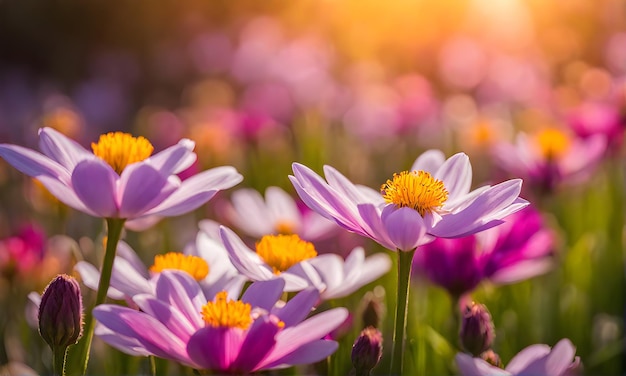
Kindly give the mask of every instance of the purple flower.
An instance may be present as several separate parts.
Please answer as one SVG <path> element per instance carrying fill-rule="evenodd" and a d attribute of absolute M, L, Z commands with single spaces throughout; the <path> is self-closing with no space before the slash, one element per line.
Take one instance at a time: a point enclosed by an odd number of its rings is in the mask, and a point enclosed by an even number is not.
<path fill-rule="evenodd" d="M 455 358 L 458 367 L 462 376 L 488 376 L 539 375 L 562 376 L 580 366 L 580 361 L 579 357 L 575 357 L 575 348 L 571 342 L 567 339 L 561 339 L 552 349 L 548 346 L 543 344 L 532 345 L 522 350 L 515 356 L 511 360 L 504 370 L 491 365 L 484 360 L 479 358 L 472 358 L 469 354 L 458 353 Z"/>
<path fill-rule="evenodd" d="M 0 156 L 26 175 L 37 178 L 54 196 L 69 206 L 96 217 L 130 219 L 153 215 L 164 216 L 182 215 L 203 205 L 220 190 L 232 187 L 242 180 L 242 176 L 232 167 L 220 167 L 202 172 L 182 182 L 176 175 L 190 166 L 196 159 L 193 141 L 186 139 L 152 156 L 153 146 L 143 137 L 136 138 L 120 132 L 102 135 L 98 143 L 92 143 L 93 154 L 74 141 L 50 128 L 42 128 L 39 132 L 41 153 L 16 145 L 0 144 Z"/>
<path fill-rule="evenodd" d="M 597 134 L 584 139 L 571 136 L 557 129 L 547 128 L 532 136 L 522 133 L 518 134 L 514 144 L 504 142 L 493 146 L 493 155 L 497 164 L 505 171 L 516 176 L 522 176 L 533 187 L 541 190 L 550 192 L 563 183 L 575 183 L 588 178 L 606 151 L 607 143 L 604 135 Z"/>
<path fill-rule="evenodd" d="M 481 282 L 487 279 L 495 283 L 511 283 L 527 279 L 546 272 L 552 265 L 551 255 L 554 242 L 554 234 L 544 226 L 540 213 L 530 206 L 506 218 L 502 225 L 471 236 L 455 239 L 438 239 L 424 246 L 414 259 L 414 269 L 417 274 L 425 275 L 434 283 L 444 288 L 454 296 L 460 296 L 471 291 Z"/>
<path fill-rule="evenodd" d="M 43 292 L 39 306 L 38 317 L 39 327 L 39 331 L 42 337 L 54 352 L 57 349 L 64 349 L 71 345 L 75 344 L 81 336 L 83 328 L 83 313 L 82 298 L 79 284 L 73 277 L 63 274 L 58 276 L 50 282 Z"/>
<path fill-rule="evenodd" d="M 290 179 L 301 198 L 310 208 L 348 230 L 370 238 L 387 248 L 393 250 L 410 251 L 421 245 L 429 243 L 437 237 L 454 238 L 466 236 L 501 224 L 503 218 L 525 207 L 528 203 L 519 197 L 522 181 L 516 178 L 493 186 L 486 186 L 470 191 L 472 171 L 467 154 L 459 153 L 446 160 L 443 153 L 437 150 L 430 150 L 421 155 L 415 162 L 410 170 L 396 174 L 383 185 L 380 191 L 354 184 L 332 167 L 324 166 L 326 181 L 310 169 L 298 163 L 293 164 L 294 175 Z"/>
<path fill-rule="evenodd" d="M 297 234 L 303 239 L 309 241 L 316 241 L 327 237 L 338 229 L 335 223 L 308 209 L 305 213 L 300 209 L 294 199 L 286 192 L 278 187 L 268 187 L 265 192 L 265 199 L 255 189 L 240 189 L 231 194 L 232 206 L 226 207 L 224 211 L 229 220 L 238 228 L 250 236 L 257 238 L 270 234 Z"/>
<path fill-rule="evenodd" d="M 100 305 L 94 309 L 94 316 L 99 322 L 95 334 L 112 346 L 128 354 L 142 356 L 152 355 L 172 360 L 197 369 L 205 369 L 220 373 L 237 373 L 244 374 L 261 370 L 320 361 L 334 352 L 338 346 L 336 342 L 320 339 L 341 324 L 349 314 L 345 308 L 339 308 L 319 313 L 305 320 L 319 296 L 315 289 L 308 289 L 298 294 L 280 308 L 276 304 L 283 291 L 284 281 L 278 280 L 251 284 L 240 300 L 233 300 L 223 291 L 208 301 L 197 283 L 186 274 L 175 271 L 164 271 L 158 277 L 155 295 L 141 294 L 132 298 L 141 311 L 115 305 Z"/>

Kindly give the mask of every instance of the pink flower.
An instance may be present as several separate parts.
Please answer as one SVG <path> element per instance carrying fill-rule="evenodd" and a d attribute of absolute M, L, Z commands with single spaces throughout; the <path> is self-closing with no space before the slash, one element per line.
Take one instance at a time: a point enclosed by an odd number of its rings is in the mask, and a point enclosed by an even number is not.
<path fill-rule="evenodd" d="M 92 144 L 93 153 L 51 128 L 42 128 L 39 132 L 41 153 L 16 145 L 0 144 L 0 156 L 26 175 L 37 178 L 54 196 L 69 206 L 96 217 L 109 218 L 134 219 L 147 216 L 177 216 L 198 208 L 209 200 L 220 190 L 232 187 L 242 180 L 242 176 L 232 167 L 220 167 L 205 171 L 182 181 L 176 175 L 190 166 L 196 159 L 193 141 L 185 139 L 161 152 L 151 156 L 153 146 L 143 137 L 136 138 L 120 132 L 102 135 L 99 142 Z"/>
<path fill-rule="evenodd" d="M 522 181 L 516 178 L 493 186 L 486 186 L 470 191 L 472 171 L 468 156 L 463 153 L 458 153 L 446 160 L 443 153 L 437 150 L 430 150 L 421 155 L 409 170 L 396 174 L 384 184 L 380 191 L 354 184 L 332 167 L 324 166 L 326 181 L 310 169 L 298 163 L 293 164 L 294 175 L 290 179 L 303 201 L 312 209 L 327 218 L 333 220 L 345 229 L 370 238 L 387 248 L 393 250 L 409 251 L 432 241 L 437 237 L 454 238 L 466 236 L 501 224 L 503 218 L 525 207 L 528 203 L 519 197 Z"/>
<path fill-rule="evenodd" d="M 158 277 L 155 295 L 141 294 L 132 298 L 141 311 L 115 305 L 100 305 L 94 309 L 94 316 L 99 323 L 95 334 L 114 347 L 128 354 L 138 356 L 155 356 L 173 360 L 196 369 L 204 369 L 219 373 L 232 373 L 245 374 L 261 370 L 315 362 L 325 358 L 337 349 L 337 342 L 320 339 L 341 324 L 349 314 L 345 308 L 338 308 L 319 313 L 305 320 L 319 296 L 315 289 L 308 289 L 298 294 L 280 308 L 276 304 L 283 291 L 284 282 L 280 279 L 252 284 L 239 300 L 234 300 L 225 293 L 218 293 L 215 298 L 205 296 L 197 283 L 186 274 L 175 271 L 164 271 Z"/>

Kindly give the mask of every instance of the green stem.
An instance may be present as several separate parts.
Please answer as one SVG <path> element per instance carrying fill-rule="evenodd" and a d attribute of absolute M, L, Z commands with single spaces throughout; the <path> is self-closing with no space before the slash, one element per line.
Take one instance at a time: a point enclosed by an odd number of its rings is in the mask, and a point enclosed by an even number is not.
<path fill-rule="evenodd" d="M 112 218 L 107 218 L 107 237 L 106 248 L 95 302 L 94 307 L 104 303 L 109 288 L 113 264 L 115 258 L 116 250 L 124 225 L 126 219 Z M 95 322 L 91 313 L 92 309 L 86 317 L 85 330 L 83 339 L 81 340 L 82 344 L 81 363 L 82 365 L 81 374 L 85 375 L 89 359 L 89 355 L 94 332 Z"/>
<path fill-rule="evenodd" d="M 408 302 L 411 270 L 412 266 L 412 260 L 416 249 L 408 251 L 403 251 L 397 250 L 398 260 L 397 271 L 398 269 L 397 297 L 395 315 L 393 343 L 392 346 L 391 370 L 390 375 L 401 375 L 402 371 L 406 328 L 406 319 L 408 308 Z"/>
<path fill-rule="evenodd" d="M 53 351 L 53 375 L 58 376 L 65 376 L 65 362 L 67 351 L 67 345 L 62 347 L 56 348 Z"/>

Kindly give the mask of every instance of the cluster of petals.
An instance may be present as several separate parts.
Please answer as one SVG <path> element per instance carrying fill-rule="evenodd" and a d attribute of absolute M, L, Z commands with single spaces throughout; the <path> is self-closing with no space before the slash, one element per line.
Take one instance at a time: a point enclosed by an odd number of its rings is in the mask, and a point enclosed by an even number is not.
<path fill-rule="evenodd" d="M 269 234 L 286 233 L 298 234 L 303 240 L 314 241 L 328 237 L 338 228 L 335 223 L 306 208 L 306 211 L 299 208 L 293 197 L 279 187 L 271 186 L 266 189 L 264 198 L 257 190 L 248 188 L 240 189 L 234 192 L 231 197 L 232 205 L 226 207 L 225 214 L 228 220 L 237 228 L 251 237 L 258 238 Z"/>
<path fill-rule="evenodd" d="M 301 292 L 283 305 L 276 305 L 283 292 L 283 280 L 253 283 L 241 297 L 241 301 L 251 306 L 252 324 L 247 328 L 205 325 L 202 315 L 202 306 L 214 297 L 204 295 L 199 285 L 187 274 L 176 271 L 166 270 L 160 274 L 156 282 L 155 294 L 141 294 L 133 296 L 133 301 L 141 310 L 108 304 L 97 306 L 92 313 L 98 322 L 95 333 L 107 343 L 125 353 L 136 356 L 155 356 L 172 360 L 196 369 L 209 370 L 219 373 L 234 373 L 245 374 L 261 370 L 315 362 L 325 358 L 334 352 L 338 346 L 337 342 L 321 339 L 328 333 L 337 327 L 346 319 L 348 312 L 342 307 L 315 314 L 307 319 L 313 306 L 319 297 L 319 293 L 313 287 Z"/>
<path fill-rule="evenodd" d="M 199 224 L 200 229 L 194 241 L 189 243 L 183 250 L 183 254 L 199 257 L 209 265 L 209 272 L 206 277 L 198 282 L 206 296 L 212 296 L 223 289 L 231 295 L 237 296 L 243 287 L 246 280 L 244 276 L 239 274 L 230 261 L 227 253 L 219 240 L 212 237 L 210 223 L 202 220 Z M 154 295 L 156 280 L 159 274 L 149 271 L 137 254 L 125 241 L 119 241 L 113 266 L 108 296 L 113 299 L 131 302 L 134 296 L 140 294 L 150 294 Z M 75 269 L 79 273 L 84 284 L 91 289 L 97 290 L 100 277 L 100 273 L 95 266 L 85 261 L 81 261 L 76 264 Z"/>
<path fill-rule="evenodd" d="M 0 144 L 0 156 L 24 174 L 36 178 L 57 198 L 68 206 L 96 217 L 132 219 L 148 216 L 177 216 L 196 209 L 208 201 L 220 190 L 229 188 L 241 182 L 243 178 L 233 167 L 223 166 L 204 171 L 182 181 L 176 175 L 192 165 L 197 157 L 193 151 L 195 144 L 191 140 L 183 139 L 176 144 L 142 161 L 130 164 L 119 174 L 107 163 L 77 143 L 51 128 L 42 128 L 39 132 L 39 146 L 43 154 L 21 146 L 8 144 Z"/>
<path fill-rule="evenodd" d="M 573 184 L 588 178 L 604 155 L 607 149 L 607 141 L 605 135 L 597 134 L 586 138 L 572 137 L 569 145 L 565 151 L 559 155 L 546 156 L 533 137 L 525 133 L 519 133 L 513 143 L 504 142 L 494 145 L 492 154 L 498 166 L 509 174 L 522 177 L 533 187 L 543 190 L 550 191 L 563 184 Z"/>
<path fill-rule="evenodd" d="M 562 339 L 552 348 L 544 344 L 536 344 L 527 347 L 514 356 L 504 370 L 488 363 L 484 360 L 480 358 L 474 358 L 467 354 L 463 353 L 458 353 L 455 358 L 457 365 L 462 376 L 505 376 L 540 375 L 563 376 L 569 374 L 581 366 L 580 358 L 575 355 L 575 346 L 567 339 Z"/>
<path fill-rule="evenodd" d="M 416 274 L 425 276 L 434 283 L 444 288 L 454 296 L 458 297 L 473 290 L 478 284 L 487 279 L 496 284 L 503 284 L 521 281 L 547 272 L 552 265 L 552 254 L 555 240 L 553 232 L 545 226 L 540 213 L 530 205 L 522 210 L 507 217 L 501 225 L 467 237 L 452 239 L 440 238 L 420 248 L 413 260 L 414 270 Z"/>
<path fill-rule="evenodd" d="M 366 258 L 363 248 L 357 246 L 345 259 L 335 254 L 324 254 L 300 261 L 279 274 L 274 273 L 272 266 L 268 265 L 255 251 L 251 249 L 231 230 L 226 227 L 222 226 L 220 232 L 224 246 L 227 250 L 234 267 L 251 281 L 265 281 L 282 278 L 285 282 L 285 291 L 297 291 L 312 286 L 316 287 L 321 293 L 320 299 L 326 300 L 346 296 L 364 285 L 377 279 L 390 269 L 391 263 L 388 255 L 380 253 Z"/>
<path fill-rule="evenodd" d="M 332 167 L 324 166 L 325 180 L 306 166 L 296 163 L 292 164 L 294 175 L 289 177 L 301 198 L 310 208 L 348 230 L 370 238 L 387 248 L 393 250 L 410 251 L 421 245 L 429 243 L 437 237 L 452 238 L 466 236 L 495 226 L 501 223 L 503 218 L 525 207 L 528 203 L 519 197 L 522 183 L 521 179 L 512 179 L 493 186 L 484 186 L 471 191 L 472 169 L 467 154 L 458 153 L 447 159 L 440 150 L 429 150 L 417 158 L 409 171 L 425 171 L 443 183 L 448 193 L 447 199 L 438 210 L 426 213 L 423 217 L 418 211 L 408 207 L 398 207 L 392 203 L 386 203 L 379 191 L 363 186 L 354 184 Z"/>

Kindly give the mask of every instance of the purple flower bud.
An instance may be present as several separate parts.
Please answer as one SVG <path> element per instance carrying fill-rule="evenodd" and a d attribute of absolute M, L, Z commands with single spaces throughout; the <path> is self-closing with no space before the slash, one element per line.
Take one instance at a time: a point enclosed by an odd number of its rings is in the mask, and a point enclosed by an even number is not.
<path fill-rule="evenodd" d="M 61 348 L 65 348 L 76 343 L 82 334 L 83 323 L 82 318 L 82 298 L 79 284 L 75 278 L 64 274 L 60 274 L 51 281 L 45 289 L 42 296 L 38 315 L 40 335 L 53 350 Z"/>
<path fill-rule="evenodd" d="M 360 335 L 356 340 L 353 346 L 351 356 L 353 365 L 357 371 L 356 374 L 369 374 L 369 371 L 377 365 L 382 355 L 382 335 L 378 329 L 370 326 L 361 331 Z"/>
<path fill-rule="evenodd" d="M 470 352 L 476 357 L 490 348 L 493 343 L 495 336 L 495 329 L 490 314 L 485 305 L 473 302 L 464 309 L 460 332 L 460 336 L 461 342 L 466 351 Z"/>

